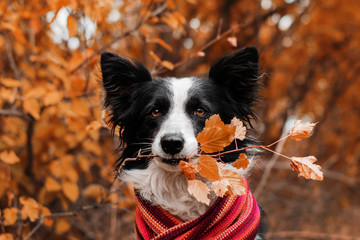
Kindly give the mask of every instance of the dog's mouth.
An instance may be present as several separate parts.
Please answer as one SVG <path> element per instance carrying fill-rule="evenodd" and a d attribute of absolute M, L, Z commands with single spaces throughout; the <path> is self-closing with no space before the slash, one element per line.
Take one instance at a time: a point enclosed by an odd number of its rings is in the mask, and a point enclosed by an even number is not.
<path fill-rule="evenodd" d="M 179 163 L 182 159 L 184 161 L 188 161 L 188 160 L 184 158 L 180 158 L 176 159 L 175 158 L 173 159 L 162 159 L 162 162 L 166 164 L 174 166 L 179 165 Z"/>

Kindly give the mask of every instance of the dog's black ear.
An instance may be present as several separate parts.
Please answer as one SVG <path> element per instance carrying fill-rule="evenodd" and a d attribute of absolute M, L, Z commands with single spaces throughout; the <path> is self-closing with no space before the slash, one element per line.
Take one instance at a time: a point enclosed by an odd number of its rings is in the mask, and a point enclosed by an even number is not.
<path fill-rule="evenodd" d="M 258 78 L 259 80 L 259 74 L 258 61 L 259 57 L 257 49 L 254 47 L 248 47 L 243 49 L 242 49 L 221 58 L 214 63 L 209 72 L 209 78 L 219 85 L 223 85 L 231 96 L 237 103 L 249 105 L 251 106 L 253 102 L 257 99 L 257 91 L 259 87 Z"/>
<path fill-rule="evenodd" d="M 113 123 L 113 127 L 121 123 L 122 118 L 126 113 L 130 106 L 132 101 L 133 101 L 132 96 L 133 89 L 140 84 L 152 80 L 151 74 L 149 72 L 141 63 L 133 59 L 129 60 L 121 57 L 114 53 L 105 52 L 102 53 L 100 62 L 102 74 L 102 82 L 106 95 L 104 105 L 110 112 L 110 122 Z"/>

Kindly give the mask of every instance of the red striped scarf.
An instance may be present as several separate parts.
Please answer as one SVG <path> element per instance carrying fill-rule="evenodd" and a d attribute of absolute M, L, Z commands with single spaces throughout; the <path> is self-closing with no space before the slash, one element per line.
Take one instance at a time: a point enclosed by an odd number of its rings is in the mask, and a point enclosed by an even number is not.
<path fill-rule="evenodd" d="M 155 239 L 163 240 L 182 239 L 233 239 L 254 240 L 260 224 L 260 210 L 253 195 L 249 190 L 247 180 L 243 178 L 244 184 L 246 188 L 246 194 L 239 196 L 231 196 L 219 197 L 211 207 L 202 215 L 197 218 L 184 222 L 177 218 L 158 206 L 151 205 L 151 203 L 140 197 L 137 193 L 136 200 L 137 205 L 135 221 L 136 225 L 135 227 L 137 239 L 142 239 L 146 240 Z"/>

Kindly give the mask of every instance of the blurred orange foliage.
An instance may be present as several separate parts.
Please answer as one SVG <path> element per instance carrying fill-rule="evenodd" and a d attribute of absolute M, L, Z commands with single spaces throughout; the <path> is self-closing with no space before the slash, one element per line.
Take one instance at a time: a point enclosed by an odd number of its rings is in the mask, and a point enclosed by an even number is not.
<path fill-rule="evenodd" d="M 301 146 L 285 145 L 283 151 L 294 155 L 298 153 L 317 156 L 329 180 L 322 185 L 311 183 L 306 190 L 294 186 L 299 180 L 278 163 L 258 200 L 266 209 L 270 218 L 271 236 L 284 236 L 275 232 L 291 229 L 356 236 L 360 235 L 356 220 L 360 217 L 360 191 L 355 187 L 359 184 L 360 132 L 357 125 L 360 120 L 359 70 L 360 6 L 357 0 L 342 1 L 274 0 L 252 1 L 248 0 L 224 1 L 190 0 L 123 1 L 113 0 L 77 0 L 0 1 L 0 205 L 1 209 L 0 239 L 88 239 L 124 239 L 132 233 L 133 213 L 128 211 L 134 208 L 133 191 L 128 185 L 114 181 L 115 145 L 110 131 L 104 122 L 105 114 L 102 110 L 102 93 L 100 85 L 99 54 L 106 50 L 139 59 L 156 75 L 206 75 L 210 62 L 240 46 L 255 45 L 259 48 L 264 76 L 263 103 L 257 108 L 262 117 L 258 128 L 265 142 L 272 142 L 280 137 L 285 125 L 297 118 L 322 122 L 312 140 L 307 138 Z M 227 184 L 217 183 L 214 189 L 221 194 Z M 261 178 L 261 169 L 254 172 L 254 183 Z"/>

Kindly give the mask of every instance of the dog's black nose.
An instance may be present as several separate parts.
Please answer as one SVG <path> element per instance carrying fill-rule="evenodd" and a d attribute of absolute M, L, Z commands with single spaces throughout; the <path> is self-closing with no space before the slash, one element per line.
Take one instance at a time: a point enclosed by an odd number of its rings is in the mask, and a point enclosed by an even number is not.
<path fill-rule="evenodd" d="M 174 155 L 178 153 L 182 150 L 184 145 L 184 141 L 183 137 L 179 134 L 166 134 L 168 135 L 164 135 L 161 139 L 161 146 L 164 152 L 168 154 Z"/>

